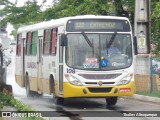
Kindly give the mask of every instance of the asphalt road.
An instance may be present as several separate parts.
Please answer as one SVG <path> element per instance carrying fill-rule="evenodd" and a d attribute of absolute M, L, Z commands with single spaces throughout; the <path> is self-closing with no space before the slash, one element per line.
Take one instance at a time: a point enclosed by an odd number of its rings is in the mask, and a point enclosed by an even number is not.
<path fill-rule="evenodd" d="M 97 99 L 89 98 L 82 98 L 70 99 L 66 99 L 64 105 L 55 105 L 53 101 L 52 95 L 48 95 L 44 94 L 43 96 L 38 97 L 28 98 L 26 97 L 26 93 L 24 88 L 19 87 L 15 81 L 15 52 L 13 52 L 12 55 L 12 63 L 8 66 L 7 71 L 7 83 L 12 85 L 13 89 L 13 94 L 15 98 L 30 106 L 35 110 L 37 111 L 41 111 L 43 116 L 45 116 L 45 119 L 50 120 L 60 119 L 79 120 L 85 119 L 89 120 L 94 118 L 94 120 L 97 119 L 117 119 L 117 117 L 122 117 L 124 119 L 135 119 L 139 120 L 150 119 L 158 119 L 158 117 L 153 117 L 155 118 L 149 117 L 135 117 L 137 114 L 141 116 L 145 114 L 152 114 L 156 115 L 157 113 L 160 117 L 160 105 L 155 103 L 139 101 L 134 99 L 132 99 L 132 97 L 128 98 L 124 97 L 119 98 L 117 103 L 115 106 L 111 107 L 107 107 L 106 104 L 105 99 L 101 98 L 95 98 Z"/>

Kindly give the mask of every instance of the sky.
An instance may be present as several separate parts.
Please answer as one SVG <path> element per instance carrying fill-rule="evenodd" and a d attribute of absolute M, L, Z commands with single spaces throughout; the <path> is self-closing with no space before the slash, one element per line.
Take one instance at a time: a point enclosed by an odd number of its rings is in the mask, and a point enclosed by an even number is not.
<path fill-rule="evenodd" d="M 18 0 L 17 5 L 18 6 L 23 6 L 25 1 L 27 0 Z M 16 0 L 7 0 L 13 3 L 15 3 Z"/>
<path fill-rule="evenodd" d="M 26 1 L 29 1 L 27 0 L 17 0 L 17 6 L 23 6 Z M 47 2 L 45 4 L 46 6 L 51 4 L 52 2 L 52 0 L 47 0 Z M 38 2 L 38 4 L 42 4 L 42 1 L 44 0 L 37 0 Z M 16 0 L 7 0 L 13 3 L 15 3 Z"/>
<path fill-rule="evenodd" d="M 8 24 L 6 29 L 8 33 L 8 37 L 12 39 L 13 41 L 14 37 L 12 36 L 10 36 L 11 31 L 13 30 L 13 26 L 10 24 Z M 29 1 L 27 0 L 17 0 L 17 8 L 18 7 L 23 6 L 26 1 Z M 47 0 L 47 1 L 44 5 L 43 9 L 46 9 L 44 8 L 49 7 L 50 4 L 51 6 L 52 0 Z M 41 2 L 44 0 L 37 0 L 39 5 L 43 3 Z M 7 0 L 15 4 L 15 2 L 16 0 Z"/>

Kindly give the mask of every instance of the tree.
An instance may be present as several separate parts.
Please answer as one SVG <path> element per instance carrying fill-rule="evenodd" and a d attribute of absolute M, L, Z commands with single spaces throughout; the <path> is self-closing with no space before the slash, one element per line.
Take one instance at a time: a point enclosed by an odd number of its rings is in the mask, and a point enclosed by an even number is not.
<path fill-rule="evenodd" d="M 59 0 L 59 2 L 55 4 L 54 5 L 53 7 L 45 11 L 44 15 L 47 20 L 57 18 L 69 16 L 82 15 L 86 14 L 103 15 L 107 15 L 109 14 L 108 9 L 109 5 L 107 4 L 109 0 L 83 0 L 79 1 L 71 0 Z"/>
<path fill-rule="evenodd" d="M 9 22 L 13 25 L 20 24 L 27 24 L 31 22 L 33 22 L 42 21 L 43 19 L 43 14 L 40 9 L 40 6 L 36 4 L 38 3 L 35 1 L 31 2 L 27 2 L 24 6 L 20 7 L 16 7 L 15 5 L 7 5 L 9 4 L 5 5 L 5 6 L 1 11 L 0 9 L 1 15 L 1 16 L 3 19 L 1 21 L 1 25 L 5 24 L 5 23 Z"/>
<path fill-rule="evenodd" d="M 156 45 L 156 48 L 153 50 L 152 51 L 156 56 L 160 56 L 160 21 L 159 23 L 160 19 L 160 1 L 158 0 L 154 0 L 151 5 L 151 14 L 152 12 L 151 17 L 151 26 L 152 24 L 151 31 L 151 42 Z"/>
<path fill-rule="evenodd" d="M 44 20 L 43 13 L 41 10 L 41 6 L 37 4 L 36 0 L 31 1 L 27 1 L 24 6 L 20 7 L 16 7 L 16 3 L 14 4 L 10 2 L 7 0 L 0 0 L 0 4 L 3 4 L 4 6 L 4 8 L 0 10 L 1 16 L 0 26 L 1 28 L 7 24 L 8 22 L 12 24 L 15 27 L 13 28 L 17 28 L 22 24 L 29 24 L 39 22 Z M 15 31 L 12 33 L 16 33 Z"/>

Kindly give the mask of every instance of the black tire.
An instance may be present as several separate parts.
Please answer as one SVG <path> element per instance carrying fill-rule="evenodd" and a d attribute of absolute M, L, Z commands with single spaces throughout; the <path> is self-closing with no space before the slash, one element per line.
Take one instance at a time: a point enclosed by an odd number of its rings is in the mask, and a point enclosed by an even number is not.
<path fill-rule="evenodd" d="M 6 83 L 7 76 L 6 78 L 7 74 L 7 68 L 3 67 L 2 66 L 1 73 L 1 78 L 0 79 L 2 80 L 3 84 L 7 84 Z"/>
<path fill-rule="evenodd" d="M 54 87 L 55 83 L 54 85 L 54 79 L 51 75 L 49 78 L 50 89 L 53 94 L 55 94 L 55 85 Z"/>
<path fill-rule="evenodd" d="M 1 82 L 2 79 L 0 77 L 0 92 L 4 91 L 3 90 L 3 85 L 4 87 L 2 80 Z"/>
<path fill-rule="evenodd" d="M 26 94 L 28 98 L 31 97 L 35 96 L 34 95 L 34 92 L 30 90 L 29 81 L 28 75 L 26 75 L 25 84 L 26 90 Z"/>
<path fill-rule="evenodd" d="M 54 79 L 51 77 L 49 78 L 50 82 L 50 87 L 52 91 L 53 95 L 53 99 L 55 99 L 56 94 L 55 90 L 55 86 Z"/>
<path fill-rule="evenodd" d="M 108 106 L 112 106 L 116 104 L 117 102 L 118 97 L 108 97 L 110 98 L 106 98 L 107 107 Z"/>
<path fill-rule="evenodd" d="M 59 98 L 56 94 L 55 84 L 54 79 L 51 75 L 49 79 L 50 83 L 50 89 L 52 90 L 53 94 L 53 99 L 55 104 L 58 105 L 63 105 L 64 101 L 64 98 L 60 97 Z"/>
<path fill-rule="evenodd" d="M 55 84 L 53 78 L 49 78 L 53 80 L 50 80 L 54 83 L 52 83 L 53 87 L 53 99 L 55 104 L 58 105 L 63 105 L 64 103 L 64 98 L 62 98 L 57 96 L 55 90 Z"/>
<path fill-rule="evenodd" d="M 63 98 L 56 96 L 54 98 L 54 103 L 57 105 L 63 105 L 64 103 L 64 98 Z"/>

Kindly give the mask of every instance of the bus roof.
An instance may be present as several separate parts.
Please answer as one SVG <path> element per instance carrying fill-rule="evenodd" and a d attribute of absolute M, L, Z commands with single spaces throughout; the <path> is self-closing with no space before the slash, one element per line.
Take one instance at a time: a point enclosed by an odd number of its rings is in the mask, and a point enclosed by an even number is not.
<path fill-rule="evenodd" d="M 30 31 L 34 31 L 44 29 L 56 27 L 60 26 L 64 26 L 69 19 L 112 19 L 127 20 L 128 22 L 128 18 L 124 17 L 110 16 L 105 16 L 89 15 L 82 15 L 78 16 L 66 17 L 58 19 L 53 19 L 49 21 L 46 21 L 30 25 L 21 26 L 18 30 L 18 33 L 26 32 Z"/>

